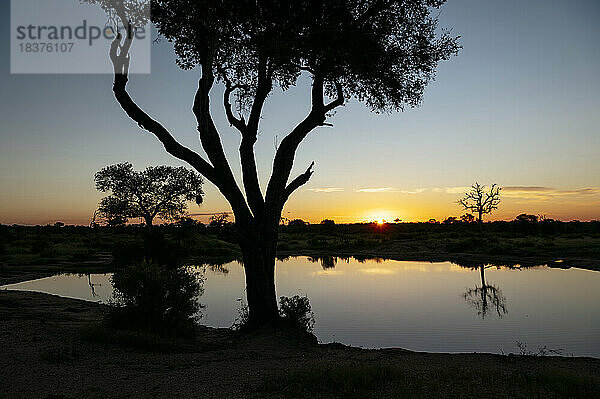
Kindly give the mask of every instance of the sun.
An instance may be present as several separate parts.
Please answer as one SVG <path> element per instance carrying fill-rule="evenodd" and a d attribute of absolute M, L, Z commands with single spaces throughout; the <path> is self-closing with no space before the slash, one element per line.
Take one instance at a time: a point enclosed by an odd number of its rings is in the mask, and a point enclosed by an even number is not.
<path fill-rule="evenodd" d="M 376 220 L 377 225 L 381 225 L 380 226 L 386 223 L 387 222 L 383 219 L 380 219 Z"/>

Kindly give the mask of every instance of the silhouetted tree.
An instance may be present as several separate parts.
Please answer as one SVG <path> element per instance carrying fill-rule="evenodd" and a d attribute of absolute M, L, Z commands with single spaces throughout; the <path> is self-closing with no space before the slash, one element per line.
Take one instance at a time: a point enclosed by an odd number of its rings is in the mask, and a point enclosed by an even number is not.
<path fill-rule="evenodd" d="M 447 224 L 453 224 L 457 222 L 457 218 L 455 217 L 448 217 L 443 222 L 443 224 L 449 225 Z"/>
<path fill-rule="evenodd" d="M 523 223 L 529 223 L 534 224 L 538 222 L 538 216 L 523 213 L 523 214 L 518 215 L 515 219 L 516 222 Z"/>
<path fill-rule="evenodd" d="M 229 214 L 227 213 L 219 213 L 221 214 L 216 214 L 211 216 L 209 222 L 209 226 L 214 227 L 220 228 L 230 223 L 229 218 Z"/>
<path fill-rule="evenodd" d="M 305 221 L 301 219 L 292 219 L 288 224 L 289 227 L 304 227 L 308 225 L 308 222 Z"/>
<path fill-rule="evenodd" d="M 472 185 L 472 190 L 466 193 L 463 199 L 458 200 L 458 202 L 465 210 L 477 213 L 478 217 L 478 222 L 482 224 L 482 218 L 483 214 L 487 214 L 498 208 L 498 204 L 500 203 L 500 194 L 501 188 L 494 184 L 493 184 L 488 192 L 485 191 L 485 186 L 481 185 L 477 182 Z"/>
<path fill-rule="evenodd" d="M 111 191 L 111 195 L 101 199 L 99 206 L 99 212 L 102 217 L 107 220 L 109 225 L 125 224 L 129 218 L 143 217 L 147 227 L 152 227 L 153 219 L 158 216 L 165 220 L 177 220 L 186 214 L 187 202 L 195 200 L 198 205 L 202 202 L 202 179 L 200 175 L 183 167 L 161 166 L 147 168 L 143 171 L 134 171 L 131 163 L 122 163 L 108 166 L 96 173 L 95 178 L 96 187 L 99 191 L 106 192 Z"/>
<path fill-rule="evenodd" d="M 463 223 L 472 223 L 475 221 L 475 217 L 470 213 L 466 213 L 462 215 L 461 214 L 460 218 Z"/>
<path fill-rule="evenodd" d="M 184 69 L 198 68 L 201 73 L 193 107 L 201 143 L 208 159 L 179 143 L 166 128 L 143 111 L 130 96 L 127 90 L 132 35 L 118 36 L 112 44 L 110 56 L 114 69 L 113 89 L 116 99 L 127 114 L 142 128 L 154 134 L 170 154 L 187 162 L 217 187 L 231 205 L 239 232 L 245 272 L 250 325 L 277 323 L 278 315 L 274 281 L 276 245 L 283 206 L 294 191 L 308 182 L 313 173 L 313 163 L 299 176 L 289 180 L 299 144 L 316 128 L 332 125 L 326 119 L 351 96 L 364 102 L 374 111 L 394 111 L 421 104 L 425 86 L 433 79 L 438 62 L 448 59 L 458 51 L 457 39 L 447 32 L 437 33 L 436 10 L 445 0 L 388 1 L 368 0 L 293 1 L 263 0 L 152 0 L 151 19 L 161 36 L 174 44 L 178 65 Z M 254 153 L 264 104 L 275 87 L 285 90 L 294 85 L 303 73 L 312 79 L 310 112 L 280 142 L 276 150 L 271 176 L 264 195 L 260 187 Z M 225 86 L 222 103 L 229 123 L 239 131 L 241 138 L 239 149 L 244 193 L 235 180 L 210 111 L 210 92 L 217 82 Z M 100 3 L 128 29 L 139 19 L 119 0 L 87 0 L 93 3 Z M 230 102 L 235 95 L 235 108 Z"/>

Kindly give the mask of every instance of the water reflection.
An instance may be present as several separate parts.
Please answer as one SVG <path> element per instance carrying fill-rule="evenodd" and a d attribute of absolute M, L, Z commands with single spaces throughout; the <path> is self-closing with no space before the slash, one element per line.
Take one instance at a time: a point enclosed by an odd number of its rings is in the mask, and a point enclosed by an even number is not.
<path fill-rule="evenodd" d="M 360 263 L 364 263 L 368 261 L 380 264 L 385 261 L 385 258 L 378 257 L 364 256 L 351 256 L 347 257 L 341 256 L 311 256 L 306 258 L 308 261 L 314 263 L 320 263 L 324 271 L 325 270 L 335 268 L 336 264 L 338 263 L 338 259 L 348 264 L 350 261 L 352 259 Z M 278 260 L 286 260 L 291 257 L 286 257 Z"/>
<path fill-rule="evenodd" d="M 478 315 L 484 320 L 490 311 L 494 309 L 500 319 L 509 312 L 506 307 L 506 298 L 503 294 L 500 288 L 495 285 L 488 284 L 485 279 L 485 269 L 492 267 L 492 265 L 484 266 L 483 264 L 478 266 L 481 278 L 481 286 L 475 286 L 475 288 L 468 288 L 463 295 L 466 302 L 471 308 L 475 309 Z"/>
<path fill-rule="evenodd" d="M 566 354 L 600 356 L 600 314 L 596 307 L 600 300 L 600 273 L 586 270 L 514 265 L 494 265 L 483 262 L 420 262 L 377 259 L 316 256 L 289 258 L 276 264 L 277 296 L 307 295 L 310 299 L 316 320 L 315 333 L 322 342 L 335 341 L 350 345 L 369 347 L 401 347 L 413 350 L 448 352 L 516 352 L 515 341 L 524 342 L 530 347 L 564 348 Z M 238 316 L 239 298 L 245 298 L 244 270 L 241 264 L 233 262 L 226 264 L 207 264 L 198 267 L 206 268 L 205 290 L 200 302 L 206 305 L 201 322 L 208 326 L 229 327 Z M 112 294 L 110 275 L 57 276 L 13 285 L 6 288 L 31 290 L 96 301 L 108 301 Z"/>
<path fill-rule="evenodd" d="M 90 288 L 92 297 L 97 299 L 98 295 L 95 290 L 95 287 L 98 285 L 102 285 L 97 283 L 92 283 L 91 276 L 91 275 L 89 272 L 87 275 L 88 284 Z"/>

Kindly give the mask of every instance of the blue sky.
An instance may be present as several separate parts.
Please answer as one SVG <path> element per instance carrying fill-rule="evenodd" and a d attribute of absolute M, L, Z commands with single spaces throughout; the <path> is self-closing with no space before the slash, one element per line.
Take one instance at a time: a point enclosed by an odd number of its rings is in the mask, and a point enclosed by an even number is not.
<path fill-rule="evenodd" d="M 450 0 L 442 9 L 439 23 L 461 36 L 462 52 L 451 60 L 440 65 L 436 80 L 428 87 L 422 107 L 391 115 L 375 115 L 353 99 L 332 118 L 333 128 L 318 128 L 302 145 L 296 159 L 296 172 L 302 171 L 314 160 L 317 168 L 310 182 L 287 204 L 287 216 L 318 220 L 324 216 L 346 221 L 396 217 L 406 220 L 423 220 L 461 214 L 455 203 L 461 190 L 476 180 L 485 184 L 496 183 L 509 188 L 495 218 L 510 219 L 520 212 L 543 213 L 562 219 L 600 219 L 600 133 L 600 76 L 597 69 L 600 64 L 600 1 L 520 1 Z M 10 25 L 9 0 L 0 1 L 1 26 L 0 99 L 0 186 L 0 223 L 45 223 L 60 219 L 73 223 L 86 223 L 101 196 L 93 187 L 93 172 L 111 163 L 130 161 L 137 168 L 159 164 L 183 164 L 167 154 L 153 136 L 140 130 L 126 117 L 112 96 L 110 75 L 11 75 L 9 57 Z M 193 148 L 199 148 L 191 106 L 199 75 L 197 71 L 185 72 L 177 69 L 170 44 L 163 42 L 153 46 L 151 75 L 132 75 L 129 90 L 142 107 L 168 127 L 181 142 Z M 266 186 L 276 143 L 309 108 L 309 78 L 302 78 L 296 87 L 284 93 L 276 92 L 267 102 L 256 151 L 262 186 Z M 214 116 L 230 161 L 239 177 L 238 134 L 227 125 L 220 104 L 222 87 L 213 90 Z M 215 188 L 207 185 L 205 205 L 190 208 L 192 213 L 207 213 L 228 210 L 228 206 Z"/>

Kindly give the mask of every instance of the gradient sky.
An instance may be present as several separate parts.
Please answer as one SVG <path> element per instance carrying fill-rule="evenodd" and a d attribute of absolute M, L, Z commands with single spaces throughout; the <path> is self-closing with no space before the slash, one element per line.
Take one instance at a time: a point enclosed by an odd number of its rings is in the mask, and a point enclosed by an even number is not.
<path fill-rule="evenodd" d="M 316 172 L 309 183 L 291 198 L 283 216 L 319 222 L 325 216 L 344 223 L 380 218 L 416 221 L 462 214 L 456 201 L 475 180 L 483 184 L 497 183 L 504 187 L 502 203 L 491 219 L 511 219 L 522 211 L 565 220 L 600 219 L 600 24 L 600 1 L 529 1 L 449 0 L 440 14 L 441 26 L 451 27 L 454 34 L 460 35 L 463 48 L 459 56 L 440 65 L 436 81 L 429 84 L 422 107 L 391 115 L 374 115 L 356 101 L 351 101 L 332 118 L 335 127 L 316 129 L 299 148 L 294 174 L 303 171 L 314 160 Z M 0 223 L 44 224 L 56 221 L 87 224 L 102 194 L 94 191 L 93 173 L 109 164 L 130 160 L 137 169 L 159 164 L 184 165 L 166 153 L 156 139 L 127 118 L 112 96 L 111 75 L 10 75 L 10 1 L 0 0 L 0 55 L 0 187 Z M 198 150 L 199 146 L 191 106 L 200 73 L 178 71 L 171 46 L 163 42 L 153 46 L 152 75 L 135 75 L 130 78 L 129 92 L 145 110 L 164 124 L 184 144 Z M 303 78 L 293 90 L 275 93 L 267 102 L 256 152 L 262 187 L 266 186 L 277 141 L 304 116 L 310 105 L 308 78 Z M 213 88 L 214 117 L 235 175 L 240 176 L 238 149 L 239 134 L 228 126 L 221 105 L 222 87 Z M 214 187 L 207 183 L 204 205 L 189 207 L 192 214 L 206 214 L 230 210 L 226 202 Z"/>

